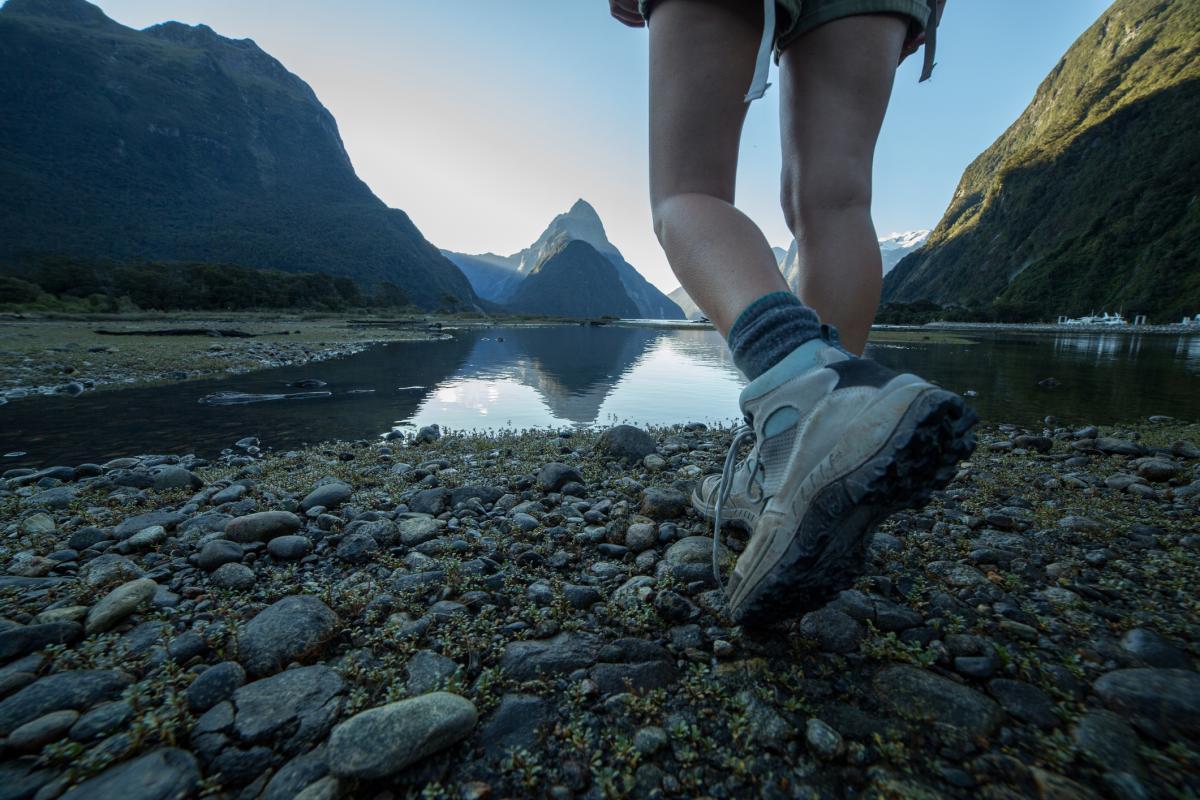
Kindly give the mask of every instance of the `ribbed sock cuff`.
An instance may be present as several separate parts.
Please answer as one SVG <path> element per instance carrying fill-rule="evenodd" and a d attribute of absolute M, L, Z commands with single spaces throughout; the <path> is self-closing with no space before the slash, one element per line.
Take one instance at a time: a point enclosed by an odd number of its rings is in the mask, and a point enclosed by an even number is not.
<path fill-rule="evenodd" d="M 756 300 L 741 313 L 731 328 L 727 340 L 735 365 L 751 380 L 757 378 L 801 345 L 820 336 L 820 320 L 812 309 L 802 304 L 798 298 L 789 292 L 779 291 L 764 295 Z"/>

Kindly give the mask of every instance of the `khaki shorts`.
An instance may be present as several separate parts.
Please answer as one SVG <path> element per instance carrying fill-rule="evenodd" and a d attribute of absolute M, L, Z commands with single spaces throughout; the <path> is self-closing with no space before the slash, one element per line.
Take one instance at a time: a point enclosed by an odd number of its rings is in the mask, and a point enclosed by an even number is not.
<path fill-rule="evenodd" d="M 776 18 L 774 46 L 777 61 L 780 53 L 809 31 L 831 21 L 856 15 L 885 13 L 898 14 L 909 18 L 909 38 L 914 39 L 924 31 L 930 16 L 930 3 L 925 0 L 776 0 Z M 639 0 L 639 10 L 648 21 L 654 5 L 664 0 Z M 741 0 L 749 4 L 755 0 Z"/>

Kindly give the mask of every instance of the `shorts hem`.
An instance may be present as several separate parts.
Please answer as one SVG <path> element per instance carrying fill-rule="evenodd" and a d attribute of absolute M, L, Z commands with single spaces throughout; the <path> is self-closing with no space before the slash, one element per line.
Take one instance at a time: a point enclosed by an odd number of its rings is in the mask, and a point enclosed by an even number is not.
<path fill-rule="evenodd" d="M 923 0 L 836 0 L 832 2 L 822 3 L 816 11 L 810 14 L 803 13 L 778 35 L 775 50 L 775 59 L 777 63 L 782 52 L 811 30 L 838 19 L 868 14 L 897 14 L 911 18 L 910 36 L 922 31 L 927 27 L 932 7 Z"/>

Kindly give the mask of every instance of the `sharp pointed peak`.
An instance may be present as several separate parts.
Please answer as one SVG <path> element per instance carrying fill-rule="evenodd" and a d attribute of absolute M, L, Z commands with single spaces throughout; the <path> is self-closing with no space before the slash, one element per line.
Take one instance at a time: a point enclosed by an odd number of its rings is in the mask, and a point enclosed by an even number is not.
<path fill-rule="evenodd" d="M 567 213 L 570 217 L 588 217 L 598 219 L 600 218 L 594 207 L 584 199 L 580 198 L 575 201 Z"/>

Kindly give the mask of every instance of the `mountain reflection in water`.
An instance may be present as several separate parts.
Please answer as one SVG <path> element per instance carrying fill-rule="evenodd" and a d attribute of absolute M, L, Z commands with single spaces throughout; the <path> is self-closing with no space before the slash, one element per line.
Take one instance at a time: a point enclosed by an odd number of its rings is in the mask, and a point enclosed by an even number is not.
<path fill-rule="evenodd" d="M 744 382 L 719 335 L 710 330 L 567 325 L 550 327 L 464 329 L 438 341 L 390 343 L 344 359 L 180 384 L 35 398 L 0 406 L 0 453 L 23 451 L 28 455 L 0 460 L 0 467 L 76 464 L 136 453 L 195 453 L 210 457 L 245 436 L 258 436 L 266 447 L 281 450 L 329 440 L 373 439 L 396 427 L 434 423 L 456 430 L 605 425 L 620 421 L 648 424 L 732 422 L 738 415 L 737 396 Z M 1200 407 L 1200 336 L 1089 334 L 1036 335 L 973 331 L 953 341 L 926 340 L 872 343 L 867 354 L 894 369 L 919 373 L 955 392 L 974 392 L 971 402 L 984 419 L 1038 426 L 1051 414 L 1066 423 L 1108 424 L 1162 414 L 1195 421 Z M 258 402 L 212 405 L 212 397 L 271 396 Z M 318 387 L 307 400 L 294 397 L 301 387 Z M 1054 377 L 1054 389 L 1038 385 Z"/>
<path fill-rule="evenodd" d="M 526 427 L 552 425 L 585 425 L 622 420 L 656 423 L 697 420 L 724 421 L 736 416 L 736 396 L 742 382 L 719 336 L 713 331 L 671 331 L 640 328 L 580 327 L 514 329 L 480 338 L 459 372 L 440 386 L 422 405 L 413 421 L 419 425 L 437 423 L 462 428 Z M 720 406 L 713 402 L 714 395 L 726 397 Z"/>

